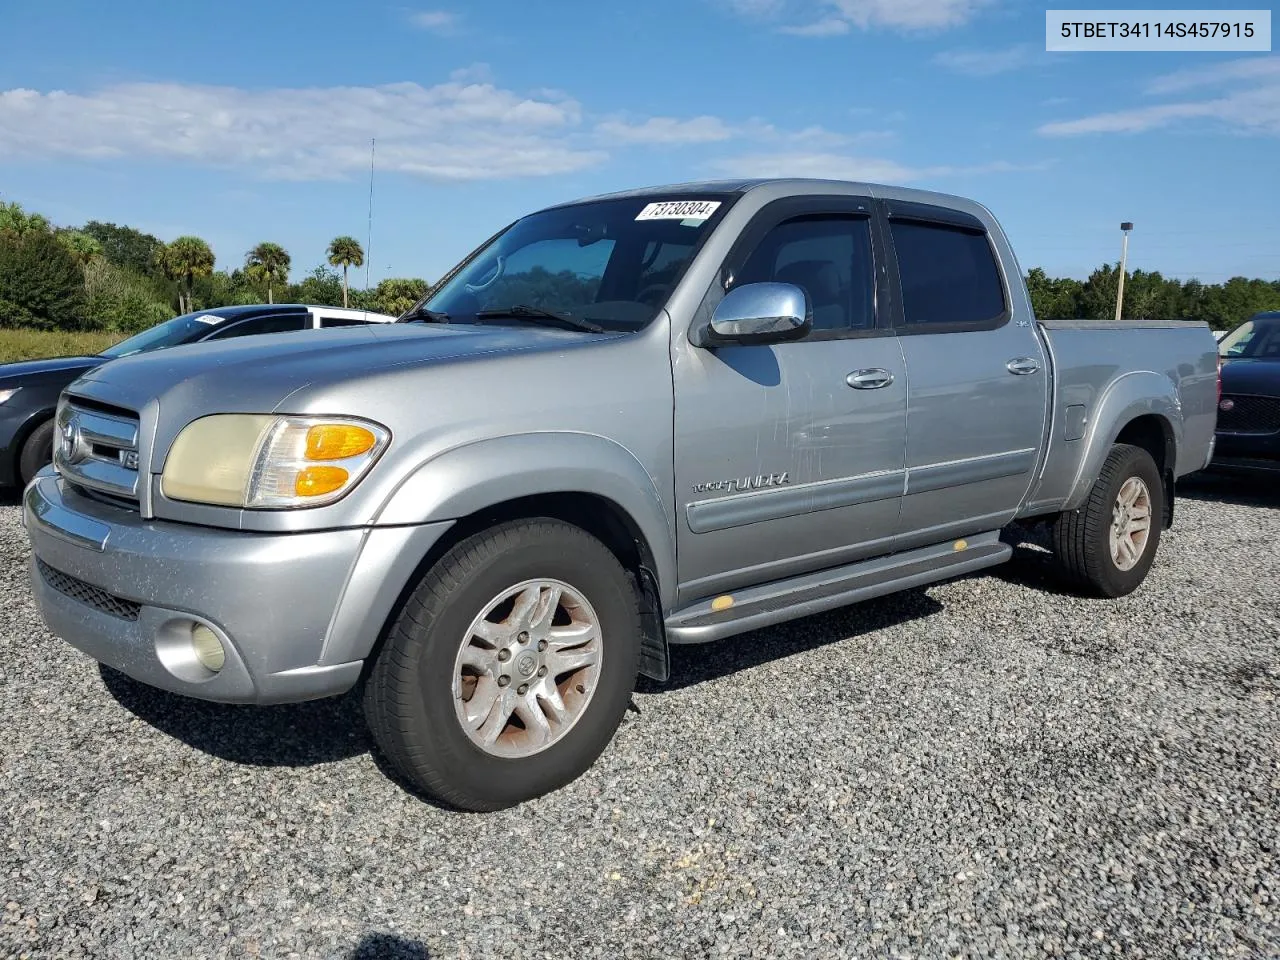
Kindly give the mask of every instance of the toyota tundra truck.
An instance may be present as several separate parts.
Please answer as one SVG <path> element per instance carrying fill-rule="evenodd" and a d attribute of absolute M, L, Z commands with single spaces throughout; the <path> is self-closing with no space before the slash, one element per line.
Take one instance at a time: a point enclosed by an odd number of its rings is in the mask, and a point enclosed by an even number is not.
<path fill-rule="evenodd" d="M 146 684 L 204 700 L 271 705 L 359 691 L 375 746 L 417 790 L 458 809 L 497 810 L 561 787 L 588 769 L 614 736 L 639 676 L 667 680 L 670 645 L 706 642 L 1004 563 L 1012 554 L 1001 530 L 1014 521 L 1047 523 L 1061 573 L 1082 591 L 1113 599 L 1139 587 L 1173 518 L 1175 480 L 1210 462 L 1219 389 L 1217 344 L 1205 323 L 1037 321 L 1007 236 L 985 207 L 957 197 L 875 185 L 803 179 L 696 183 L 613 194 L 550 207 L 516 220 L 472 252 L 396 324 L 233 339 L 111 361 L 70 384 L 58 402 L 53 462 L 23 492 L 33 591 L 50 631 L 97 660 Z"/>

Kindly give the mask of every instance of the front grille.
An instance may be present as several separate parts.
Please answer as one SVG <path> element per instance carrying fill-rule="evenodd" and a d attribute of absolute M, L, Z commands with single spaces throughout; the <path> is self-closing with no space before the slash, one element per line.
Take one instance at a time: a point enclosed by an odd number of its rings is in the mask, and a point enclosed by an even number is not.
<path fill-rule="evenodd" d="M 37 557 L 36 562 L 40 575 L 50 587 L 61 594 L 106 614 L 128 621 L 137 621 L 141 607 L 138 603 L 121 598 L 88 583 L 50 567 Z"/>
<path fill-rule="evenodd" d="M 1233 407 L 1229 410 L 1219 409 L 1217 424 L 1218 429 L 1225 432 L 1252 434 L 1268 434 L 1280 431 L 1280 398 L 1260 396 L 1223 394 L 1222 401 L 1231 401 Z"/>
<path fill-rule="evenodd" d="M 75 397 L 66 397 L 59 406 L 56 417 L 57 431 L 54 441 L 54 466 L 62 476 L 77 487 L 127 501 L 132 505 L 139 500 L 139 456 L 138 452 L 139 418 L 130 411 Z"/>

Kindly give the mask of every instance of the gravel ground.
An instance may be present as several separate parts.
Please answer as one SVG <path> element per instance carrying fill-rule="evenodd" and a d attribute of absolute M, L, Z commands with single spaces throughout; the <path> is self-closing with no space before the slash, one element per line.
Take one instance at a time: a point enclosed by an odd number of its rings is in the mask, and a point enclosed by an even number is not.
<path fill-rule="evenodd" d="M 1280 957 L 1280 495 L 1227 482 L 1191 491 L 1145 588 L 1118 603 L 1081 600 L 1052 591 L 1034 545 L 994 575 L 936 586 L 677 654 L 671 684 L 645 687 L 608 752 L 585 777 L 555 795 L 497 815 L 458 815 L 429 806 L 390 780 L 371 755 L 352 699 L 267 709 L 222 707 L 174 698 L 100 669 L 46 633 L 25 584 L 26 543 L 15 506 L 0 507 L 6 616 L 0 628 L 0 956 L 130 957 L 816 957 L 1099 956 L 1205 958 Z"/>

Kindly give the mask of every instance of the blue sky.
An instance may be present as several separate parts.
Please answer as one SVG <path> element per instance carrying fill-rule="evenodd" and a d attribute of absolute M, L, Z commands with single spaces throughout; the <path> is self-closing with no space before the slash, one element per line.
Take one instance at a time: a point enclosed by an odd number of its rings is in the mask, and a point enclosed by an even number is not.
<path fill-rule="evenodd" d="M 327 241 L 344 232 L 365 241 L 370 137 L 378 138 L 370 277 L 415 275 L 434 279 L 493 230 L 540 205 L 619 188 L 728 175 L 803 175 L 902 183 L 968 195 L 989 205 L 1009 231 L 1023 265 L 1079 276 L 1119 253 L 1119 220 L 1134 220 L 1130 265 L 1215 283 L 1237 274 L 1280 278 L 1280 55 L 1209 53 L 1046 54 L 1044 6 L 1013 0 L 655 0 L 629 5 L 565 1 L 428 4 L 308 2 L 193 4 L 140 0 L 117 5 L 73 0 L 5 3 L 5 55 L 0 60 L 0 195 L 69 225 L 95 219 L 131 224 L 168 239 L 191 232 L 210 240 L 221 267 L 237 265 L 252 244 L 273 239 L 292 252 L 295 278 L 321 262 Z"/>

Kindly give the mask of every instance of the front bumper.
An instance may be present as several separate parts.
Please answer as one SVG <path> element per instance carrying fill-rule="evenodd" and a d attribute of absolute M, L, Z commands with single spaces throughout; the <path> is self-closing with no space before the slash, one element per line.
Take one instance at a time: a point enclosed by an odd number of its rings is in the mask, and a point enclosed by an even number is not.
<path fill-rule="evenodd" d="M 1268 434 L 1220 432 L 1216 434 L 1215 452 L 1210 468 L 1220 468 L 1225 470 L 1272 471 L 1280 470 L 1280 432 Z"/>
<path fill-rule="evenodd" d="M 1235 473 L 1280 474 L 1280 459 L 1273 459 L 1242 457 L 1215 457 L 1208 468 L 1210 471 L 1229 472 Z"/>
<path fill-rule="evenodd" d="M 23 518 L 32 547 L 31 585 L 41 612 L 51 631 L 91 657 L 145 683 L 185 695 L 213 701 L 261 704 L 308 700 L 350 690 L 409 577 L 448 523 L 388 528 L 373 527 L 286 534 L 263 534 L 141 519 L 137 513 L 79 495 L 48 469 L 29 485 L 24 495 Z M 216 673 L 200 665 L 190 650 L 191 627 L 197 624 L 210 628 L 222 643 L 226 664 Z"/>

